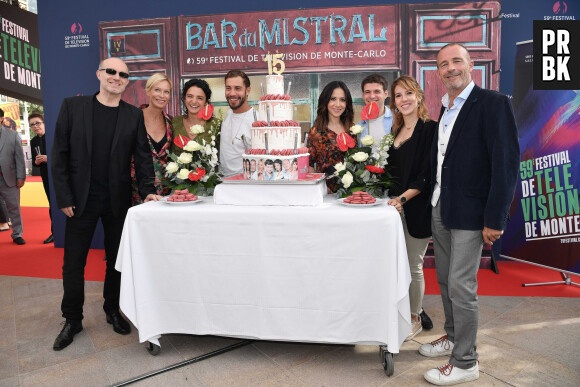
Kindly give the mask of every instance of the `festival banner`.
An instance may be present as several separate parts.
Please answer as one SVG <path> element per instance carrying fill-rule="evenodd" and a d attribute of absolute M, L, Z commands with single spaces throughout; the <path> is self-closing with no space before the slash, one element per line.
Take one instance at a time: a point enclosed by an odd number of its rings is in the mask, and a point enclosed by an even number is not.
<path fill-rule="evenodd" d="M 272 12 L 257 12 L 200 16 L 178 16 L 179 45 L 181 56 L 181 75 L 186 76 L 213 73 L 217 71 L 226 72 L 233 68 L 243 68 L 246 73 L 264 73 L 264 54 L 282 52 L 286 67 L 293 72 L 343 69 L 346 63 L 351 71 L 369 68 L 395 69 L 400 67 L 398 52 L 400 35 L 398 27 L 399 15 L 397 4 L 384 6 L 292 10 Z"/>
<path fill-rule="evenodd" d="M 267 65 L 264 60 L 267 54 L 280 54 L 284 63 L 283 74 L 298 74 L 291 86 L 301 90 L 310 89 L 310 95 L 301 94 L 301 105 L 311 104 L 316 110 L 316 102 L 323 85 L 317 82 L 328 82 L 333 73 L 348 73 L 339 77 L 348 84 L 355 99 L 360 98 L 358 82 L 371 72 L 377 72 L 391 80 L 402 74 L 413 75 L 424 88 L 428 108 L 433 116 L 438 115 L 441 95 L 446 93 L 436 73 L 436 56 L 439 49 L 449 42 L 460 42 L 469 49 L 474 60 L 473 78 L 481 87 L 498 90 L 499 84 L 499 72 L 493 70 L 501 67 L 500 56 L 501 21 L 498 17 L 502 5 L 496 1 L 484 1 L 475 9 L 471 2 L 399 4 L 251 12 L 204 15 L 199 14 L 161 17 L 142 20 L 134 19 L 99 22 L 101 58 L 116 57 L 126 61 L 132 76 L 132 82 L 123 95 L 124 101 L 138 106 L 147 100 L 144 90 L 145 82 L 153 73 L 161 71 L 170 76 L 174 84 L 182 83 L 191 78 L 207 78 L 213 89 L 223 95 L 219 86 L 211 82 L 211 78 L 220 78 L 231 70 L 242 70 L 253 77 L 267 74 Z M 167 112 L 173 115 L 180 114 L 179 92 L 175 88 Z M 302 77 L 309 73 L 311 78 Z"/>
<path fill-rule="evenodd" d="M 18 99 L 35 103 L 42 104 L 41 71 L 37 15 L 0 1 L 0 60 L 2 68 L 0 79 L 0 93 Z"/>
<path fill-rule="evenodd" d="M 580 209 L 578 192 L 580 187 L 580 97 L 579 90 L 533 90 L 533 42 L 524 42 L 517 45 L 516 66 L 513 102 L 519 134 L 521 156 L 519 180 L 511 210 L 511 218 L 502 240 L 502 254 L 512 257 L 571 272 L 580 273 Z"/>

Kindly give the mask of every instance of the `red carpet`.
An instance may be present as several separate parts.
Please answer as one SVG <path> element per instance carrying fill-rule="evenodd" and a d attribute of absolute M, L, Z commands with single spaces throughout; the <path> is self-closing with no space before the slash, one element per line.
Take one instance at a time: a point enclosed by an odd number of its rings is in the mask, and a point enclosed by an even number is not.
<path fill-rule="evenodd" d="M 27 244 L 19 246 L 11 242 L 10 232 L 0 232 L 0 275 L 48 278 L 62 278 L 62 265 L 63 249 L 41 243 L 50 233 L 49 222 L 46 208 L 38 207 L 23 207 L 24 234 Z M 555 285 L 531 287 L 521 287 L 522 283 L 529 283 L 559 281 L 562 279 L 559 272 L 523 263 L 500 261 L 498 265 L 500 274 L 498 275 L 487 269 L 481 269 L 478 274 L 479 286 L 478 295 L 502 296 L 580 297 L 580 288 L 575 286 Z M 91 250 L 87 262 L 85 278 L 92 281 L 103 281 L 105 271 L 104 250 Z M 425 268 L 426 294 L 439 294 L 439 288 L 436 278 L 435 269 Z M 573 275 L 572 282 L 580 283 L 580 278 Z"/>
<path fill-rule="evenodd" d="M 480 269 L 478 273 L 478 294 L 488 296 L 516 296 L 539 297 L 580 297 L 580 287 L 569 285 L 556 285 L 523 287 L 522 283 L 536 283 L 561 281 L 562 277 L 559 272 L 528 264 L 510 261 L 498 261 L 499 275 L 490 270 L 484 269 Z M 424 269 L 425 280 L 426 284 L 425 294 L 440 294 L 439 287 L 436 276 L 435 269 Z M 580 277 L 576 276 L 572 276 L 572 282 L 580 283 Z"/>
<path fill-rule="evenodd" d="M 53 244 L 43 245 L 43 241 L 50 233 L 50 223 L 47 208 L 39 207 L 21 207 L 24 231 L 23 237 L 27 243 L 20 246 L 13 243 L 10 235 L 12 231 L 0 232 L 0 275 L 51 278 L 62 278 L 63 248 L 54 248 Z M 85 280 L 98 281 L 103 281 L 105 272 L 104 250 L 91 250 L 88 257 L 85 275 Z"/>

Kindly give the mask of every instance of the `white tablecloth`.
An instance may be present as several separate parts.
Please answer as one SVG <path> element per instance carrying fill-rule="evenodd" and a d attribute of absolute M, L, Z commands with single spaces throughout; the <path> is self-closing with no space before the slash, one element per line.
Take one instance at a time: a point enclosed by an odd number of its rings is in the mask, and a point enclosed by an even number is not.
<path fill-rule="evenodd" d="M 200 204 L 179 205 L 156 202 L 145 203 L 131 209 L 126 218 L 116 268 L 122 273 L 121 294 L 121 309 L 139 331 L 139 341 L 156 341 L 160 334 L 179 333 L 290 341 L 354 344 L 387 344 L 390 352 L 397 353 L 411 326 L 408 292 L 410 277 L 402 226 L 399 215 L 394 208 L 384 205 L 367 208 L 342 207 L 334 198 L 327 197 L 320 207 L 221 206 L 213 204 L 210 197 Z"/>
<path fill-rule="evenodd" d="M 213 198 L 215 204 L 220 204 L 244 206 L 253 205 L 286 206 L 284 205 L 297 206 L 318 206 L 322 204 L 327 191 L 325 180 L 321 180 L 316 184 L 236 184 L 226 183 L 216 186 Z"/>

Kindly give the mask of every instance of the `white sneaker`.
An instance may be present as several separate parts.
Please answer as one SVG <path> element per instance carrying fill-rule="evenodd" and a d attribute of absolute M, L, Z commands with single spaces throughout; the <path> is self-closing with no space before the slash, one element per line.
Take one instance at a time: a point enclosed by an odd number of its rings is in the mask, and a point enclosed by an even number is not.
<path fill-rule="evenodd" d="M 423 344 L 419 349 L 419 353 L 424 356 L 428 357 L 432 357 L 445 356 L 451 355 L 454 345 L 455 344 L 448 340 L 447 335 L 445 335 L 440 338 L 432 342 L 427 344 Z"/>
<path fill-rule="evenodd" d="M 455 367 L 447 362 L 446 364 L 440 367 L 429 370 L 424 374 L 424 378 L 429 382 L 436 385 L 453 385 L 479 379 L 479 372 L 478 363 L 474 366 L 468 369 L 463 369 Z"/>
<path fill-rule="evenodd" d="M 418 334 L 422 331 L 422 324 L 421 319 L 418 315 L 412 314 L 412 329 L 411 331 L 404 341 L 406 342 L 411 340 Z"/>

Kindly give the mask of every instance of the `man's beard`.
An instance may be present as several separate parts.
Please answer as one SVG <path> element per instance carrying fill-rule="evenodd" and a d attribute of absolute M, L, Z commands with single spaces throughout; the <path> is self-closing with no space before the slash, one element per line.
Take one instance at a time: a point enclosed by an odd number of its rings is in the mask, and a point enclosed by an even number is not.
<path fill-rule="evenodd" d="M 246 101 L 247 97 L 245 96 L 241 98 L 240 97 L 238 105 L 235 105 L 235 106 L 231 104 L 230 99 L 228 99 L 228 103 L 231 109 L 233 110 L 237 109 L 243 105 Z"/>

